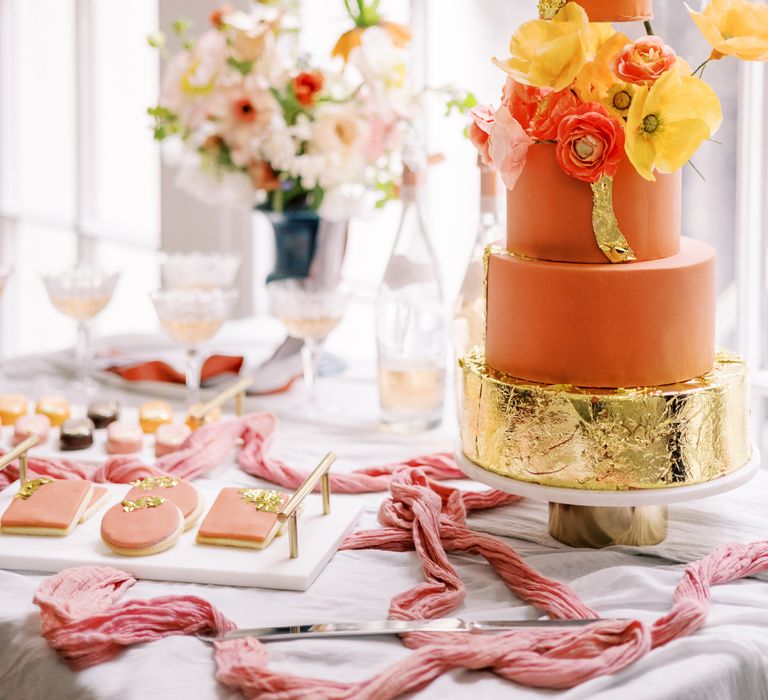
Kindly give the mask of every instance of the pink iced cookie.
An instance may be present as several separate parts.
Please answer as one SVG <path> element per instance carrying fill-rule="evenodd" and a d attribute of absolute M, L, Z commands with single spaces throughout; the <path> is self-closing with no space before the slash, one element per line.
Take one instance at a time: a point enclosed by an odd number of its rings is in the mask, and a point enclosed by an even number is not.
<path fill-rule="evenodd" d="M 104 487 L 94 485 L 91 494 L 88 504 L 80 517 L 79 521 L 80 525 L 91 517 L 105 504 L 108 499 L 109 490 Z"/>
<path fill-rule="evenodd" d="M 178 539 L 184 529 L 184 518 L 178 507 L 171 501 L 161 497 L 143 495 L 135 499 L 125 499 L 120 503 L 110 508 L 105 514 L 101 523 L 101 537 L 105 544 L 115 553 L 127 556 L 139 556 L 155 554 L 171 547 Z"/>
<path fill-rule="evenodd" d="M 0 519 L 0 532 L 4 534 L 16 534 L 58 536 L 68 535 L 79 521 L 90 502 L 93 488 L 91 482 L 80 480 L 53 480 L 42 477 L 28 481 L 22 486 L 5 511 Z"/>
<path fill-rule="evenodd" d="M 188 425 L 184 424 L 179 425 L 175 424 L 163 424 L 158 427 L 155 434 L 155 453 L 156 457 L 160 457 L 178 450 L 192 433 L 192 429 Z"/>
<path fill-rule="evenodd" d="M 143 446 L 143 432 L 141 428 L 138 424 L 133 424 L 120 421 L 111 422 L 107 427 L 107 452 L 110 454 L 131 454 L 142 451 Z"/>
<path fill-rule="evenodd" d="M 202 510 L 202 502 L 196 488 L 189 482 L 171 476 L 147 477 L 130 483 L 134 487 L 127 493 L 125 499 L 134 500 L 143 496 L 154 496 L 164 498 L 174 503 L 181 511 L 185 520 L 185 530 L 189 529 L 198 518 Z"/>
<path fill-rule="evenodd" d="M 35 414 L 31 415 L 25 415 L 18 418 L 15 424 L 13 439 L 13 445 L 16 446 L 34 434 L 39 437 L 41 443 L 45 442 L 48 438 L 51 422 L 48 416 L 43 414 Z"/>
<path fill-rule="evenodd" d="M 196 541 L 201 544 L 207 544 L 262 549 L 268 546 L 280 529 L 277 513 L 288 499 L 288 495 L 271 490 L 235 488 L 223 488 L 198 530 Z"/>

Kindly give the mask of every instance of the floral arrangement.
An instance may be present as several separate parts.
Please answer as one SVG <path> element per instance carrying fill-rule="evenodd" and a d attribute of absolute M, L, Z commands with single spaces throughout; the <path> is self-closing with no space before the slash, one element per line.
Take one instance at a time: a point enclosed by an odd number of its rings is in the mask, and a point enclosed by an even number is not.
<path fill-rule="evenodd" d="M 210 28 L 197 37 L 188 36 L 188 23 L 179 20 L 173 27 L 184 48 L 175 55 L 168 55 L 165 38 L 160 32 L 148 39 L 168 61 L 158 104 L 149 109 L 156 139 L 164 142 L 164 155 L 178 166 L 178 184 L 208 202 L 247 202 L 277 210 L 311 207 L 330 220 L 345 220 L 355 214 L 361 202 L 377 191 L 382 202 L 395 189 L 393 184 L 400 171 L 399 155 L 415 102 L 406 80 L 406 45 L 410 36 L 404 27 L 383 21 L 377 11 L 378 2 L 360 2 L 354 7 L 346 3 L 356 27 L 342 36 L 333 52 L 342 58 L 337 69 L 321 69 L 297 53 L 295 24 L 290 13 L 278 3 L 255 3 L 249 12 L 237 11 L 226 5 L 210 14 Z"/>
<path fill-rule="evenodd" d="M 485 163 L 498 169 L 507 187 L 512 189 L 524 166 L 528 148 L 535 143 L 555 143 L 557 162 L 567 175 L 594 185 L 610 180 L 625 157 L 642 177 L 653 182 L 656 173 L 672 173 L 687 164 L 700 145 L 718 130 L 723 114 L 716 94 L 701 77 L 708 62 L 731 55 L 746 60 L 768 60 L 768 5 L 746 0 L 712 0 L 703 12 L 687 11 L 713 48 L 711 56 L 694 70 L 645 23 L 648 35 L 633 41 L 606 23 L 590 23 L 584 8 L 574 2 L 540 0 L 540 19 L 524 23 L 510 39 L 510 58 L 493 62 L 508 74 L 499 110 L 485 106 L 472 109 L 473 122 L 468 133 Z"/>

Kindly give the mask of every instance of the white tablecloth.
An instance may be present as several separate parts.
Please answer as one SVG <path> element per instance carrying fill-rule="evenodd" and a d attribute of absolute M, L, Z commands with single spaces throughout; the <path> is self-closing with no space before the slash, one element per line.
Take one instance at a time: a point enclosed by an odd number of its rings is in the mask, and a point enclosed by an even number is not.
<path fill-rule="evenodd" d="M 606 616 L 631 617 L 651 622 L 668 610 L 685 561 L 696 558 L 719 543 L 768 538 L 768 520 L 764 506 L 768 477 L 763 471 L 751 484 L 732 494 L 673 508 L 670 535 L 665 544 L 640 550 L 618 548 L 600 551 L 566 549 L 546 535 L 546 505 L 527 502 L 473 517 L 473 526 L 503 536 L 540 572 L 571 584 L 587 603 Z M 538 691 L 517 686 L 486 672 L 454 671 L 438 679 L 417 695 L 421 698 L 559 698 L 749 699 L 768 698 L 768 587 L 763 580 L 752 579 L 714 588 L 708 625 L 696 634 L 667 645 L 614 676 L 597 679 L 569 692 Z M 226 698 L 238 696 L 215 682 L 211 648 L 194 638 L 175 637 L 128 649 L 115 660 L 79 673 L 70 672 L 39 636 L 38 610 L 32 603 L 33 593 L 45 575 L 0 570 L 0 699 L 105 698 L 115 699 Z M 333 620 L 371 620 L 385 618 L 390 597 L 422 580 L 418 559 L 414 553 L 338 552 L 313 586 L 304 593 L 141 581 L 126 596 L 140 598 L 178 593 L 195 594 L 210 601 L 241 627 Z M 298 419 L 296 393 L 272 399 L 251 400 L 249 409 L 274 409 L 283 419 L 274 453 L 296 467 L 310 468 L 325 449 L 334 449 L 340 456 L 336 469 L 347 470 L 452 447 L 454 440 L 453 420 L 449 415 L 442 429 L 420 437 L 398 438 L 377 431 L 373 362 L 359 362 L 346 375 L 329 380 L 328 393 L 340 408 L 322 424 Z M 272 644 L 269 648 L 272 667 L 296 674 L 340 680 L 364 679 L 410 653 L 396 638 L 363 640 L 311 640 Z M 451 557 L 467 586 L 467 599 L 457 614 L 479 619 L 533 614 L 514 597 L 484 561 L 469 555 Z M 42 357 L 11 365 L 9 387 L 38 392 L 62 383 L 55 366 Z M 365 495 L 367 508 L 359 527 L 376 527 L 375 511 L 383 495 Z M 251 481 L 233 468 L 222 478 Z M 119 396 L 126 403 L 142 401 L 140 396 L 124 393 Z M 25 378 L 17 376 L 23 369 L 34 373 Z"/>

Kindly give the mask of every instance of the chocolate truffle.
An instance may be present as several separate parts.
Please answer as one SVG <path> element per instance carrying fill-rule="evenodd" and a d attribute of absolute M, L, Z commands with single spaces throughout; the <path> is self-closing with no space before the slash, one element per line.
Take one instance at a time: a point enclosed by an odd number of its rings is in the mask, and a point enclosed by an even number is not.
<path fill-rule="evenodd" d="M 61 450 L 66 451 L 81 450 L 91 446 L 94 440 L 94 423 L 88 418 L 79 418 L 66 420 L 61 427 L 60 436 L 60 446 Z"/>

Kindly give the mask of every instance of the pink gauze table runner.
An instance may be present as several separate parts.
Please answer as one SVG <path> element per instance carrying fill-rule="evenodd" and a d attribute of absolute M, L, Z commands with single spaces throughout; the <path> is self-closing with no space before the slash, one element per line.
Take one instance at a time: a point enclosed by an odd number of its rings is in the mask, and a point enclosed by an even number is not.
<path fill-rule="evenodd" d="M 670 611 L 650 626 L 634 620 L 601 622 L 581 629 L 527 629 L 496 635 L 452 635 L 448 633 L 412 633 L 401 636 L 413 653 L 370 679 L 353 683 L 319 680 L 270 671 L 266 647 L 254 639 L 220 642 L 214 646 L 218 680 L 250 697 L 284 700 L 306 698 L 393 698 L 422 687 L 451 668 L 490 669 L 504 678 L 533 687 L 563 689 L 622 669 L 655 648 L 694 631 L 706 623 L 710 587 L 768 570 L 768 542 L 721 547 L 705 558 L 688 566 L 676 590 Z M 566 585 L 543 576 L 527 565 L 512 548 L 492 536 L 467 528 L 467 512 L 515 502 L 516 497 L 496 491 L 462 492 L 433 481 L 462 476 L 448 454 L 438 454 L 396 464 L 333 475 L 333 489 L 349 493 L 389 489 L 390 496 L 379 509 L 380 529 L 352 533 L 342 546 L 347 549 L 415 550 L 421 560 L 425 581 L 391 599 L 390 616 L 394 619 L 427 619 L 445 615 L 456 609 L 466 595 L 464 585 L 447 557 L 449 552 L 466 552 L 484 557 L 517 596 L 555 620 L 600 617 Z M 173 635 L 229 631 L 236 626 L 204 600 L 191 596 L 168 596 L 145 601 L 120 601 L 135 580 L 129 575 L 106 566 L 67 569 L 41 583 L 34 600 L 41 609 L 42 635 L 77 670 L 114 658 L 124 647 Z M 31 470 L 41 475 L 123 482 L 145 475 L 167 473 L 193 479 L 230 454 L 238 437 L 244 442 L 238 460 L 242 470 L 290 489 L 302 481 L 305 475 L 268 456 L 268 448 L 275 435 L 276 421 L 270 414 L 256 414 L 200 428 L 180 452 L 161 459 L 152 468 L 129 458 L 112 458 L 93 473 L 67 460 L 31 460 Z"/>

